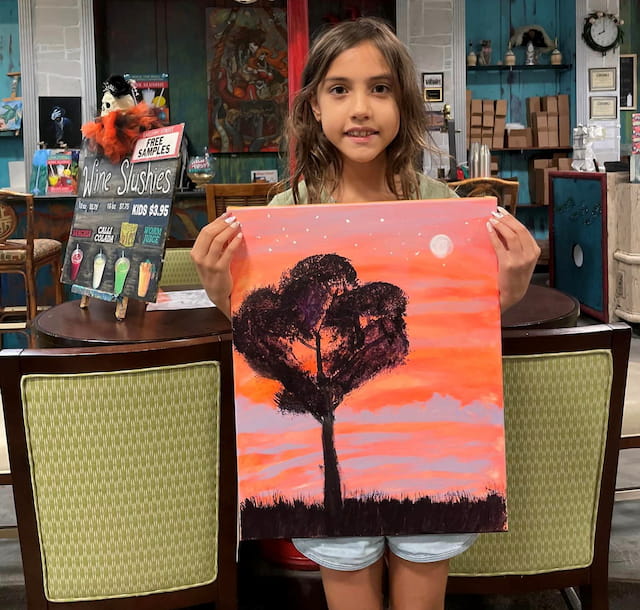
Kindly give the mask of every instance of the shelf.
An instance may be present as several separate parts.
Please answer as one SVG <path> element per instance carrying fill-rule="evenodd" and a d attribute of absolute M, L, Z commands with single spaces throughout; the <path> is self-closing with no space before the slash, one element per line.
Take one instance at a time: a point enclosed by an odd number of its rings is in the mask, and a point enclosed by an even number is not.
<path fill-rule="evenodd" d="M 537 148 L 533 147 L 523 148 L 519 147 L 505 148 L 492 148 L 490 149 L 492 153 L 513 152 L 522 152 L 520 153 L 529 152 L 570 152 L 573 150 L 571 146 L 567 146 L 563 147 L 557 146 L 559 147 L 547 147 Z"/>
<path fill-rule="evenodd" d="M 467 71 L 533 71 L 546 70 L 565 71 L 572 68 L 572 64 L 563 64 L 555 65 L 547 64 L 525 65 L 521 64 L 519 65 L 510 66 L 504 65 L 485 65 L 467 66 Z"/>

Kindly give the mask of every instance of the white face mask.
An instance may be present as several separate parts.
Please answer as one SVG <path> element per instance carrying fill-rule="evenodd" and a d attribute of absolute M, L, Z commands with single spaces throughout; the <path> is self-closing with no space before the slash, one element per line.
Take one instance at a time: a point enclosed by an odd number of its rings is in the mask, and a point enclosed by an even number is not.
<path fill-rule="evenodd" d="M 103 94 L 101 105 L 101 116 L 104 116 L 115 110 L 125 110 L 135 106 L 135 101 L 131 95 L 127 95 L 117 98 L 113 96 L 113 94 L 108 91 Z"/>

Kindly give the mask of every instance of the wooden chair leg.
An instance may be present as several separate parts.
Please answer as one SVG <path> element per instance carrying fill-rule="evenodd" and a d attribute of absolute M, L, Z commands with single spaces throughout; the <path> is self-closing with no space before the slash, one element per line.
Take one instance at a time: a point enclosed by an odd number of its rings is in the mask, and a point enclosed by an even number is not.
<path fill-rule="evenodd" d="M 37 314 L 37 290 L 36 285 L 35 270 L 32 272 L 27 272 L 25 278 L 27 317 L 27 325 L 28 327 Z"/>
<path fill-rule="evenodd" d="M 61 264 L 59 259 L 55 259 L 57 260 L 52 263 L 52 273 L 55 290 L 55 303 L 60 305 L 63 301 L 63 288 L 61 280 Z"/>

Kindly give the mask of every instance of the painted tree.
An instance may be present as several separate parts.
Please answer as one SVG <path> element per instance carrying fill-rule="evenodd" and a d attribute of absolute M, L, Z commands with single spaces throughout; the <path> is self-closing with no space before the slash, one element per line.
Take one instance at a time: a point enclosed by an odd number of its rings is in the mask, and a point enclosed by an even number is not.
<path fill-rule="evenodd" d="M 334 440 L 335 411 L 346 395 L 383 371 L 397 366 L 404 361 L 409 349 L 405 319 L 407 299 L 401 288 L 385 282 L 359 283 L 356 270 L 346 258 L 334 254 L 312 255 L 300 261 L 283 275 L 278 286 L 269 286 L 257 289 L 248 295 L 234 316 L 233 322 L 235 346 L 256 373 L 279 382 L 283 386 L 275 396 L 275 404 L 283 412 L 312 415 L 321 425 L 324 466 L 324 505 L 330 516 L 336 516 L 342 506 L 340 475 Z"/>

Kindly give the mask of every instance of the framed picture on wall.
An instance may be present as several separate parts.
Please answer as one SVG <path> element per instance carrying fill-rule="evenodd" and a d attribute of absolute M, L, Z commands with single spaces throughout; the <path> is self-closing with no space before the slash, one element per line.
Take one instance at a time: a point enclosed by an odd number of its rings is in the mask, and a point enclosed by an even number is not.
<path fill-rule="evenodd" d="M 69 148 L 79 148 L 82 141 L 81 124 L 81 97 L 42 97 L 38 97 L 39 122 L 39 141 L 44 143 L 44 148 L 57 148 L 65 145 Z"/>
<path fill-rule="evenodd" d="M 616 67 L 608 67 L 606 68 L 589 68 L 589 91 L 616 91 Z"/>
<path fill-rule="evenodd" d="M 637 110 L 637 54 L 627 54 L 625 55 L 620 55 L 620 77 L 619 81 L 620 99 L 620 110 Z"/>
<path fill-rule="evenodd" d="M 614 120 L 617 118 L 617 96 L 593 96 L 589 98 L 589 119 Z"/>
<path fill-rule="evenodd" d="M 431 72 L 429 73 L 422 73 L 423 98 L 425 102 L 443 102 L 444 78 L 444 72 Z"/>

